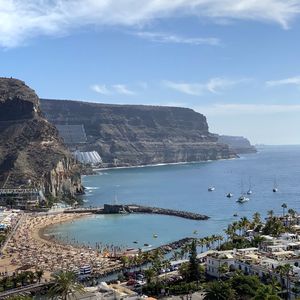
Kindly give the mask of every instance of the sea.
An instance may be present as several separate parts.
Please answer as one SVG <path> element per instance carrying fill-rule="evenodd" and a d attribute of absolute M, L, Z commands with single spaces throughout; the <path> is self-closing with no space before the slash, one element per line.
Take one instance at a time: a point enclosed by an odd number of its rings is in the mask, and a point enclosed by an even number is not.
<path fill-rule="evenodd" d="M 249 218 L 258 211 L 264 219 L 270 209 L 277 214 L 282 214 L 282 203 L 286 203 L 289 208 L 300 210 L 300 146 L 264 146 L 258 148 L 258 152 L 253 154 L 245 154 L 236 159 L 191 163 L 99 170 L 96 175 L 82 177 L 83 183 L 86 188 L 86 195 L 82 197 L 86 206 L 101 206 L 106 203 L 131 204 L 139 204 L 194 212 L 210 216 L 209 220 L 198 221 L 169 216 L 140 214 L 118 215 L 94 215 L 67 223 L 56 225 L 47 229 L 46 234 L 51 234 L 64 241 L 75 243 L 82 243 L 94 247 L 99 243 L 106 245 L 113 245 L 125 248 L 149 248 L 172 242 L 185 237 L 202 237 L 213 234 L 219 234 L 224 235 L 224 230 L 228 224 L 244 216 Z M 236 202 L 241 193 L 246 192 L 250 187 L 252 191 L 249 202 L 241 204 Z M 235 194 L 232 198 L 225 197 L 228 192 Z M 278 189 L 277 194 L 272 191 L 275 183 Z M 211 192 L 207 191 L 209 186 L 214 186 L 215 190 Z"/>

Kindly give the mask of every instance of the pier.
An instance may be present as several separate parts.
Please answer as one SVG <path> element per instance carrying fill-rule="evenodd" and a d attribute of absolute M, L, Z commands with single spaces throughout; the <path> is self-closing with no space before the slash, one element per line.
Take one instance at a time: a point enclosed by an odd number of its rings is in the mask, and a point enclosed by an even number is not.
<path fill-rule="evenodd" d="M 193 220 L 206 220 L 210 218 L 205 215 L 200 214 L 186 211 L 155 207 L 145 206 L 135 204 L 123 205 L 118 204 L 113 205 L 105 203 L 103 207 L 90 208 L 86 208 L 68 209 L 63 212 L 68 213 L 83 213 L 106 214 L 128 214 L 132 213 L 147 214 L 156 214 L 172 216 Z"/>

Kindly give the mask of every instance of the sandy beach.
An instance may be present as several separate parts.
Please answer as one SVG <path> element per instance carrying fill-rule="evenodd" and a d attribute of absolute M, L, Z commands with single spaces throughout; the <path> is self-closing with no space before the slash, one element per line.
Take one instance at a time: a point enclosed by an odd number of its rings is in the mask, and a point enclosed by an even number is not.
<path fill-rule="evenodd" d="M 52 215 L 24 215 L 21 223 L 14 235 L 9 242 L 0 260 L 0 272 L 6 272 L 10 273 L 19 270 L 33 270 L 40 269 L 44 270 L 46 278 L 49 278 L 51 273 L 58 270 L 75 270 L 84 265 L 90 265 L 95 273 L 101 274 L 112 270 L 120 266 L 120 262 L 111 260 L 102 256 L 97 250 L 87 247 L 62 244 L 51 238 L 47 237 L 43 234 L 44 230 L 49 226 L 60 223 L 69 222 L 77 218 L 81 218 L 90 215 L 86 213 L 78 214 L 68 214 L 60 213 Z"/>

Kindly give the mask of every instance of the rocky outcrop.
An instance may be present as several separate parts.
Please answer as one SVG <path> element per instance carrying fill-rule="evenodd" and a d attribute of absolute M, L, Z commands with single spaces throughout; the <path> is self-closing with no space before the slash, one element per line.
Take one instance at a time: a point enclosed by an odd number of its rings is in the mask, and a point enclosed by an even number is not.
<path fill-rule="evenodd" d="M 0 187 L 10 188 L 29 187 L 33 187 L 42 189 L 46 195 L 51 195 L 55 197 L 67 195 L 73 195 L 82 189 L 80 180 L 79 167 L 75 162 L 70 153 L 65 147 L 62 140 L 59 136 L 56 128 L 44 118 L 39 106 L 39 99 L 35 92 L 19 80 L 11 78 L 0 78 Z"/>
<path fill-rule="evenodd" d="M 217 137 L 208 132 L 208 126 L 205 116 L 190 109 L 186 108 L 152 106 L 132 105 L 117 105 L 99 104 L 76 101 L 58 100 L 48 100 L 42 99 L 41 108 L 50 122 L 57 125 L 67 124 L 72 125 L 84 125 L 88 143 L 76 145 L 77 149 L 83 151 L 98 151 L 104 163 L 108 166 L 124 166 L 199 161 L 236 157 L 235 153 L 226 145 L 217 142 Z"/>
<path fill-rule="evenodd" d="M 230 149 L 231 149 L 237 153 L 240 154 L 251 153 L 255 153 L 257 152 L 256 148 L 252 145 L 251 144 L 249 140 L 241 136 L 235 136 L 219 135 L 218 138 L 218 142 L 223 143 L 228 145 Z"/>

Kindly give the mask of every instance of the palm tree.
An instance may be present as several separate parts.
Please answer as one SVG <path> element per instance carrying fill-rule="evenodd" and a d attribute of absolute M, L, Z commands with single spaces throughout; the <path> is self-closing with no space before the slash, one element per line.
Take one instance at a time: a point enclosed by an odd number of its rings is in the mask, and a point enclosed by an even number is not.
<path fill-rule="evenodd" d="M 221 281 L 213 281 L 208 283 L 205 289 L 206 295 L 205 293 L 204 300 L 232 300 L 236 299 L 235 291 L 234 290 L 230 285 L 229 283 Z"/>
<path fill-rule="evenodd" d="M 260 224 L 261 222 L 261 218 L 260 218 L 261 216 L 259 212 L 255 212 L 253 215 L 253 227 L 254 227 Z"/>
<path fill-rule="evenodd" d="M 274 211 L 273 210 L 269 210 L 267 213 L 267 214 L 269 218 L 273 218 L 274 215 Z"/>
<path fill-rule="evenodd" d="M 295 217 L 296 213 L 297 212 L 293 209 L 289 209 L 288 212 L 288 213 L 291 217 Z"/>
<path fill-rule="evenodd" d="M 286 264 L 284 265 L 280 265 L 276 267 L 276 272 L 280 274 L 281 279 L 281 283 L 283 283 L 283 278 L 286 277 L 287 281 L 286 283 L 287 293 L 289 296 L 290 284 L 290 276 L 293 269 L 293 268 L 290 264 Z"/>
<path fill-rule="evenodd" d="M 287 204 L 285 203 L 284 202 L 281 206 L 283 209 L 283 218 L 285 214 L 285 209 L 287 208 Z"/>
<path fill-rule="evenodd" d="M 152 283 L 152 281 L 156 274 L 155 270 L 152 268 L 148 268 L 150 269 L 145 270 L 145 276 L 148 284 L 151 283 Z"/>
<path fill-rule="evenodd" d="M 251 299 L 254 300 L 280 300 L 281 298 L 274 293 L 271 287 L 267 285 L 261 285 L 257 290 L 256 295 Z"/>
<path fill-rule="evenodd" d="M 76 282 L 76 277 L 74 272 L 68 271 L 61 271 L 53 275 L 53 280 L 54 282 L 52 286 L 49 291 L 49 295 L 51 299 L 56 299 L 60 298 L 63 300 L 67 300 L 69 295 L 73 295 L 77 292 L 79 293 L 83 293 L 84 289 L 82 285 Z"/>

